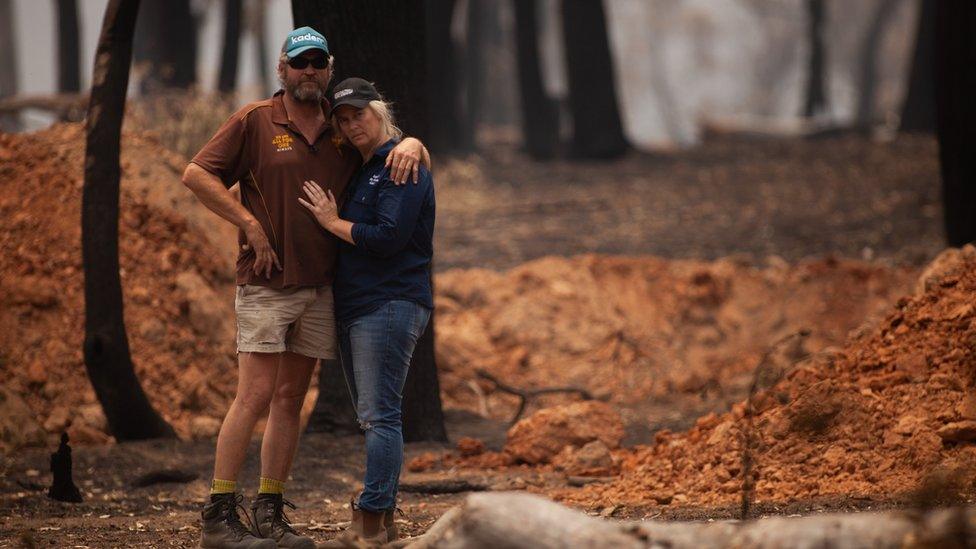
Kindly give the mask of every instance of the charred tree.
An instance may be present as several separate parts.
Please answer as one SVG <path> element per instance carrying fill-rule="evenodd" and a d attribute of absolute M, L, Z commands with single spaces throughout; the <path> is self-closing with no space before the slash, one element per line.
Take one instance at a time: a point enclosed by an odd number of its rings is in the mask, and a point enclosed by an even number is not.
<path fill-rule="evenodd" d="M 105 413 L 111 433 L 120 441 L 175 436 L 173 429 L 155 411 L 144 393 L 134 370 L 124 323 L 122 290 L 119 269 L 118 237 L 120 185 L 120 135 L 129 76 L 134 28 L 140 0 L 111 0 L 107 6 L 95 58 L 90 101 L 86 125 L 86 144 L 82 209 L 82 249 L 85 303 L 85 336 L 83 354 L 88 376 Z"/>
<path fill-rule="evenodd" d="M 544 87 L 541 69 L 538 39 L 538 24 L 537 20 L 538 2 L 534 0 L 513 0 L 515 16 L 517 61 L 524 147 L 530 156 L 537 160 L 546 160 L 554 157 L 558 148 L 559 130 L 558 107 L 556 101 L 548 95 Z"/>
<path fill-rule="evenodd" d="M 137 33 L 140 38 L 135 44 L 134 52 L 136 62 L 142 67 L 141 92 L 146 93 L 158 92 L 169 88 L 188 89 L 197 82 L 196 62 L 197 50 L 197 27 L 196 20 L 191 10 L 191 0 L 142 0 L 142 7 L 137 23 Z"/>
<path fill-rule="evenodd" d="M 470 137 L 463 134 L 462 109 L 460 79 L 456 45 L 451 33 L 452 22 L 457 4 L 457 0 L 427 0 L 425 4 L 427 32 L 428 89 L 430 90 L 430 104 L 440 106 L 436 113 L 431 111 L 429 148 L 436 153 L 448 153 L 466 150 L 471 141 Z"/>
<path fill-rule="evenodd" d="M 824 36 L 825 8 L 825 0 L 807 0 L 809 56 L 803 115 L 807 117 L 812 117 L 824 111 L 827 105 Z"/>
<path fill-rule="evenodd" d="M 218 81 L 218 92 L 229 93 L 235 91 L 237 84 L 239 49 L 242 21 L 242 0 L 224 0 L 224 29 L 220 69 Z"/>
<path fill-rule="evenodd" d="M 856 107 L 855 122 L 858 129 L 865 131 L 869 130 L 875 124 L 875 100 L 877 84 L 877 69 L 878 53 L 884 33 L 895 14 L 900 0 L 881 0 L 878 5 L 870 24 L 861 48 L 859 64 L 860 70 L 858 99 Z"/>
<path fill-rule="evenodd" d="M 393 3 L 377 0 L 363 0 L 353 3 L 337 0 L 291 0 L 295 26 L 309 25 L 325 34 L 336 63 L 336 81 L 352 76 L 358 76 L 374 82 L 379 91 L 394 104 L 398 123 L 406 134 L 427 140 L 430 121 L 428 116 L 426 48 L 406 47 L 411 44 L 426 44 L 424 1 L 420 0 L 403 0 Z M 446 435 L 434 354 L 434 315 L 414 352 L 404 390 L 403 409 L 403 434 L 406 441 L 434 440 L 445 441 Z"/>
<path fill-rule="evenodd" d="M 477 132 L 483 117 L 483 112 L 485 89 L 485 75 L 487 63 L 487 30 L 493 7 L 488 0 L 467 0 L 467 11 L 463 70 L 464 94 L 462 116 L 462 135 L 465 149 L 477 149 Z"/>
<path fill-rule="evenodd" d="M 936 19 L 935 80 L 937 127 L 942 181 L 945 229 L 949 246 L 960 246 L 976 240 L 976 106 L 972 101 L 976 94 L 976 72 L 972 71 L 976 63 L 976 4 L 967 0 L 943 0 L 938 3 Z"/>
<path fill-rule="evenodd" d="M 267 60 L 268 52 L 270 51 L 267 39 L 267 33 L 265 25 L 267 9 L 266 0 L 254 0 L 248 13 L 248 25 L 255 38 L 254 42 L 256 50 L 257 73 L 260 75 L 261 89 L 267 89 L 270 78 L 270 66 Z"/>
<path fill-rule="evenodd" d="M 920 5 L 915 43 L 906 96 L 902 110 L 900 122 L 900 131 L 909 132 L 935 132 L 935 77 L 934 73 L 935 55 L 935 41 L 936 13 L 938 0 L 921 0 Z"/>
<path fill-rule="evenodd" d="M 562 18 L 569 92 L 569 105 L 573 120 L 572 154 L 579 159 L 609 159 L 619 157 L 627 151 L 628 144 L 624 136 L 617 100 L 612 57 L 609 48 L 606 20 L 602 0 L 565 0 L 562 4 Z"/>
<path fill-rule="evenodd" d="M 320 360 L 318 394 L 314 408 L 306 428 L 307 432 L 323 432 L 339 434 L 353 434 L 359 432 L 359 427 L 354 407 L 339 360 Z"/>
<path fill-rule="evenodd" d="M 391 3 L 378 0 L 362 0 L 355 2 L 336 0 L 291 0 L 295 26 L 308 25 L 323 33 L 328 41 L 330 51 L 335 57 L 335 74 L 333 84 L 351 76 L 357 76 L 373 82 L 384 97 L 393 102 L 399 125 L 408 136 L 428 136 L 429 128 L 427 96 L 426 47 L 414 47 L 414 44 L 426 44 L 424 1 L 420 0 L 403 0 Z"/>
<path fill-rule="evenodd" d="M 57 0 L 58 36 L 58 90 L 63 93 L 76 93 L 80 91 L 80 67 L 79 62 L 80 46 L 78 17 L 76 0 Z"/>
<path fill-rule="evenodd" d="M 17 45 L 14 39 L 14 21 L 13 2 L 3 1 L 0 5 L 0 98 L 10 97 L 16 95 L 18 91 L 18 80 Z M 20 119 L 17 113 L 0 114 L 0 132 L 14 132 L 20 130 Z"/>

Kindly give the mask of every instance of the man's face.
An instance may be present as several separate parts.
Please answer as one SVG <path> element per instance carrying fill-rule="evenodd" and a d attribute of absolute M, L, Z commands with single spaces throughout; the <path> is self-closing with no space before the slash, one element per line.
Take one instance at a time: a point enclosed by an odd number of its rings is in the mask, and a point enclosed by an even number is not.
<path fill-rule="evenodd" d="M 318 103 L 324 98 L 332 73 L 331 67 L 327 66 L 328 60 L 327 56 L 320 50 L 313 49 L 302 53 L 295 59 L 286 64 L 284 76 L 285 80 L 284 84 L 287 92 L 297 101 Z M 294 68 L 303 64 L 304 68 Z M 325 68 L 316 68 L 316 66 Z"/>

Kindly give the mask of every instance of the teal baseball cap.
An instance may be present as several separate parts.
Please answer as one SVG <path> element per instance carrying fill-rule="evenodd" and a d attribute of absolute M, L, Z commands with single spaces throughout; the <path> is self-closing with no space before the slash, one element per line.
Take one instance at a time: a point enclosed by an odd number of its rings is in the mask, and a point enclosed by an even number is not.
<path fill-rule="evenodd" d="M 289 59 L 293 58 L 310 49 L 318 49 L 324 52 L 328 55 L 329 51 L 327 41 L 323 35 L 311 27 L 305 26 L 293 30 L 288 34 L 282 47 L 282 51 Z"/>

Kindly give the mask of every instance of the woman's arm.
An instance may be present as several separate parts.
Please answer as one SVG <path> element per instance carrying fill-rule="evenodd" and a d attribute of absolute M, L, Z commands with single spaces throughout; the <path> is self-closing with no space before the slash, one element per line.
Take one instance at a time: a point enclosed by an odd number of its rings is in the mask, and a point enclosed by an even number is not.
<path fill-rule="evenodd" d="M 390 256 L 403 249 L 413 234 L 425 202 L 431 183 L 430 174 L 425 169 L 420 176 L 420 182 L 416 185 L 398 186 L 393 182 L 388 180 L 382 183 L 378 191 L 378 196 L 375 209 L 377 222 L 374 224 L 354 223 L 351 229 L 351 235 L 359 247 L 378 256 Z"/>
<path fill-rule="evenodd" d="M 340 238 L 369 252 L 381 256 L 390 256 L 403 249 L 413 232 L 419 217 L 431 182 L 429 172 L 424 171 L 420 185 L 398 186 L 392 181 L 388 181 L 380 188 L 376 208 L 377 224 L 353 223 L 339 218 L 337 211 L 337 203 L 331 191 L 323 191 L 314 181 L 306 181 L 304 189 L 309 201 L 299 198 L 300 203 L 311 211 L 321 225 Z"/>

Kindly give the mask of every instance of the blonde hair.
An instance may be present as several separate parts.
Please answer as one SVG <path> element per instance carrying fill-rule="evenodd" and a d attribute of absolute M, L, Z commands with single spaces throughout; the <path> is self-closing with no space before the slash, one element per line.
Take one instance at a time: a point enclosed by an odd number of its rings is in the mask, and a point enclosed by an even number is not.
<path fill-rule="evenodd" d="M 381 123 L 381 130 L 385 135 L 387 139 L 393 139 L 400 140 L 403 136 L 403 132 L 396 124 L 391 103 L 381 99 L 379 100 L 371 100 L 367 106 L 379 119 Z M 341 134 L 336 117 L 334 114 L 331 118 L 331 123 L 334 130 L 337 143 L 344 143 L 349 144 L 348 138 Z"/>

